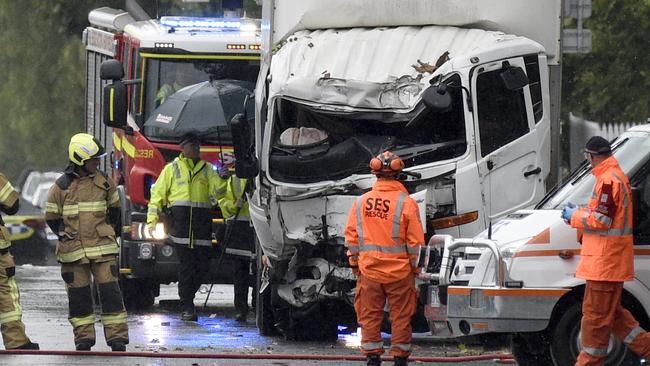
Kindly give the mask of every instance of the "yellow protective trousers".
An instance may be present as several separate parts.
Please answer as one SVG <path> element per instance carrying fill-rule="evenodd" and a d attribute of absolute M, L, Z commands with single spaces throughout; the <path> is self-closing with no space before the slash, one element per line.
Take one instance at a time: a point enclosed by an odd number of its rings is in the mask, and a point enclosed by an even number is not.
<path fill-rule="evenodd" d="M 114 256 L 107 256 L 95 259 L 85 259 L 72 263 L 63 263 L 61 268 L 63 280 L 65 281 L 69 302 L 69 320 L 73 327 L 75 345 L 82 343 L 95 344 L 95 314 L 93 304 L 93 292 L 91 286 L 93 278 L 97 287 L 101 308 L 101 320 L 103 324 L 106 341 L 109 346 L 116 342 L 128 343 L 127 314 L 123 304 L 122 297 L 117 278 L 118 273 L 116 260 Z"/>
<path fill-rule="evenodd" d="M 22 315 L 22 311 L 19 292 L 14 276 L 15 272 L 15 265 L 12 256 L 8 253 L 0 254 L 0 328 L 5 348 L 8 349 L 17 348 L 26 344 L 30 343 L 30 339 L 26 336 L 25 327 L 21 319 Z"/>

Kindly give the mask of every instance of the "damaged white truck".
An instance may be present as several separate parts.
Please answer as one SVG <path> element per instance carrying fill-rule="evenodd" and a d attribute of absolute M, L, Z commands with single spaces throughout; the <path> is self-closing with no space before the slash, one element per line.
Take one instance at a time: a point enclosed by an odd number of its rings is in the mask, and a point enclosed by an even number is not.
<path fill-rule="evenodd" d="M 263 60 L 255 94 L 256 110 L 253 142 L 247 134 L 245 123 L 233 123 L 238 175 L 255 179 L 249 196 L 251 216 L 261 249 L 270 260 L 271 270 L 257 271 L 262 295 L 258 297 L 257 322 L 262 335 L 278 330 L 289 339 L 324 339 L 337 337 L 337 326 L 356 324 L 353 307 L 355 280 L 347 262 L 344 230 L 349 208 L 354 198 L 370 188 L 375 180 L 367 165 L 371 157 L 388 148 L 400 156 L 406 164 L 404 183 L 420 205 L 427 238 L 436 233 L 471 237 L 487 227 L 488 223 L 518 209 L 530 207 L 543 197 L 550 168 L 551 124 L 559 115 L 561 1 L 525 0 L 478 0 L 458 2 L 449 0 L 266 0 L 263 4 Z M 422 311 L 414 318 L 415 331 L 429 330 Z M 419 309 L 423 311 L 427 296 L 427 287 L 423 285 Z"/>
<path fill-rule="evenodd" d="M 448 235 L 435 235 L 428 244 L 431 252 L 429 295 L 426 311 L 434 336 L 445 338 L 490 333 L 510 333 L 512 337 L 511 351 L 520 366 L 574 365 L 581 349 L 580 334 L 581 307 L 585 281 L 574 276 L 580 259 L 580 232 L 567 225 L 560 216 L 562 207 L 569 202 L 585 206 L 591 197 L 595 181 L 589 166 L 585 161 L 564 183 L 553 190 L 533 209 L 511 213 L 476 237 L 468 239 L 454 238 Z M 634 127 L 620 136 L 613 144 L 613 153 L 623 170 L 629 176 L 633 193 L 635 279 L 625 283 L 621 302 L 635 317 L 644 329 L 650 328 L 650 125 Z M 628 366 L 640 364 L 639 357 L 612 335 L 604 364 L 608 366 Z"/>

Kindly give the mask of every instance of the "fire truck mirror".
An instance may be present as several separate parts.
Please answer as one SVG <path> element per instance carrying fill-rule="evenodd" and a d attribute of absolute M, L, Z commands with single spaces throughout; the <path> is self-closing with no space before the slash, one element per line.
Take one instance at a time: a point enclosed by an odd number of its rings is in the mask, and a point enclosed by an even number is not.
<path fill-rule="evenodd" d="M 235 173 L 237 177 L 249 179 L 254 178 L 259 172 L 259 167 L 258 162 L 254 154 L 254 149 L 252 143 L 252 134 L 248 119 L 244 113 L 239 113 L 234 116 L 230 123 L 232 132 L 232 136 L 235 159 Z"/>
<path fill-rule="evenodd" d="M 105 125 L 111 127 L 123 129 L 127 127 L 127 98 L 126 87 L 123 82 L 117 80 L 112 83 L 105 86 L 103 90 L 103 98 L 102 119 Z"/>
<path fill-rule="evenodd" d="M 100 78 L 103 80 L 110 80 L 114 81 L 122 79 L 124 75 L 124 71 L 121 63 L 115 59 L 111 59 L 102 62 L 100 68 Z"/>

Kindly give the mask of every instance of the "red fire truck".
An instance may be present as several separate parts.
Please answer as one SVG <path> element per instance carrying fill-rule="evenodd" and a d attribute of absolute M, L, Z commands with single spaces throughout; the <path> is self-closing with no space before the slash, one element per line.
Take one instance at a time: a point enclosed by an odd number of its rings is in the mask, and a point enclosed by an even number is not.
<path fill-rule="evenodd" d="M 104 7 L 89 12 L 90 26 L 85 29 L 83 37 L 87 53 L 86 78 L 86 129 L 103 143 L 108 153 L 101 166 L 118 183 L 122 206 L 122 228 L 120 257 L 120 279 L 127 305 L 131 308 L 142 308 L 152 305 L 162 283 L 177 281 L 177 260 L 173 246 L 166 244 L 163 224 L 159 225 L 153 238 L 145 228 L 146 210 L 151 188 L 164 165 L 175 158 L 180 151 L 178 144 L 182 129 L 162 128 L 154 123 L 168 120 L 168 116 L 159 111 L 177 94 L 192 104 L 193 113 L 205 116 L 205 121 L 196 129 L 203 135 L 202 158 L 220 167 L 233 164 L 231 136 L 227 121 L 244 107 L 244 91 L 253 92 L 259 69 L 260 51 L 259 20 L 239 17 L 219 18 L 164 16 L 158 19 L 137 20 L 126 11 Z M 239 93 L 218 93 L 212 98 L 197 99 L 194 90 L 210 88 L 217 82 L 221 85 L 235 86 Z M 219 269 L 210 274 L 211 283 L 231 283 L 232 271 L 222 270 L 228 267 L 229 259 L 226 255 Z"/>

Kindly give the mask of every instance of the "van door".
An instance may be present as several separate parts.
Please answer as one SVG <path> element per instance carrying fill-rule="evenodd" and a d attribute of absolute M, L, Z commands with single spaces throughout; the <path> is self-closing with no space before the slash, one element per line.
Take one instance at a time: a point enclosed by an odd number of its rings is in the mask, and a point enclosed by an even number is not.
<path fill-rule="evenodd" d="M 472 76 L 472 87 L 474 98 L 474 117 L 477 145 L 477 165 L 481 182 L 483 198 L 487 220 L 492 221 L 510 212 L 533 205 L 544 193 L 543 183 L 542 158 L 537 150 L 540 144 L 535 123 L 536 118 L 531 100 L 530 84 L 518 90 L 511 90 L 507 88 L 501 76 L 508 65 L 526 70 L 523 56 L 491 63 L 477 67 Z"/>

